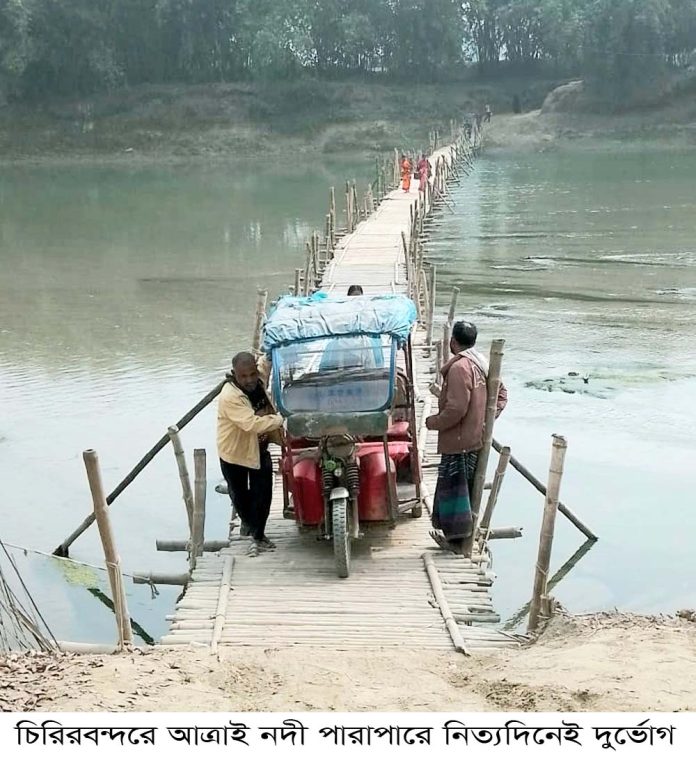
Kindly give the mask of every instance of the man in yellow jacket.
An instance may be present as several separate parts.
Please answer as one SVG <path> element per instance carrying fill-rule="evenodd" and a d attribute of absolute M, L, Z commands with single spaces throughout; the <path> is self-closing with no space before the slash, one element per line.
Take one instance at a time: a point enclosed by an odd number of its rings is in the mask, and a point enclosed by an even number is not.
<path fill-rule="evenodd" d="M 282 416 L 276 414 L 268 396 L 254 356 L 250 353 L 242 352 L 234 357 L 228 382 L 223 388 L 218 401 L 217 430 L 217 444 L 222 473 L 227 483 L 230 496 L 238 515 L 251 537 L 248 554 L 254 556 L 264 550 L 272 550 L 275 546 L 264 534 L 271 506 L 273 482 L 273 467 L 268 445 L 271 440 L 278 441 L 278 433 L 283 423 Z"/>

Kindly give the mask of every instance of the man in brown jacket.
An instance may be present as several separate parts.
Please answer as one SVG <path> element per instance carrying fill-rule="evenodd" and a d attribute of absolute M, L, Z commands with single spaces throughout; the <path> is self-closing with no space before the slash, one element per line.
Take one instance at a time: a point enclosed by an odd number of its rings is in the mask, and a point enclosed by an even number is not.
<path fill-rule="evenodd" d="M 263 550 L 272 550 L 275 546 L 264 534 L 271 506 L 273 482 L 273 469 L 268 443 L 283 425 L 283 418 L 275 412 L 268 396 L 254 356 L 243 351 L 234 357 L 227 384 L 223 388 L 218 401 L 217 430 L 217 444 L 222 473 L 227 483 L 230 497 L 241 520 L 242 526 L 251 536 L 248 554 L 254 556 Z"/>
<path fill-rule="evenodd" d="M 450 347 L 453 357 L 442 367 L 443 384 L 439 399 L 439 412 L 425 419 L 427 428 L 438 431 L 438 451 L 441 455 L 436 491 L 433 503 L 432 523 L 436 532 L 431 535 L 445 549 L 461 553 L 463 542 L 472 533 L 473 525 L 470 498 L 478 457 L 483 441 L 487 394 L 488 363 L 484 356 L 474 348 L 477 337 L 477 329 L 473 323 L 458 321 L 453 327 Z M 507 391 L 501 382 L 497 405 L 497 416 L 501 413 L 507 402 Z"/>

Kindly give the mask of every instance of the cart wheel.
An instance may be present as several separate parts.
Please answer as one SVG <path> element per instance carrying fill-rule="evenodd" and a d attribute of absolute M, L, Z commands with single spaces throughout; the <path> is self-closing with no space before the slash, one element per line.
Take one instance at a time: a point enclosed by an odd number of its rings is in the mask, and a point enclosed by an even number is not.
<path fill-rule="evenodd" d="M 348 578 L 350 570 L 350 563 L 351 541 L 348 525 L 347 504 L 347 499 L 337 499 L 331 502 L 333 544 L 336 567 L 337 574 L 339 578 Z"/>

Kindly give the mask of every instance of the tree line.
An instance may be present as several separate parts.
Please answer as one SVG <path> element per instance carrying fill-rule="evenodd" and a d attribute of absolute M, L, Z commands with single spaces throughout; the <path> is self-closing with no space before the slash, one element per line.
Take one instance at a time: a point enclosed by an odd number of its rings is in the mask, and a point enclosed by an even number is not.
<path fill-rule="evenodd" d="M 663 81 L 671 69 L 688 65 L 696 48 L 696 0 L 404 0 L 0 0 L 0 89 L 19 99 L 59 94 L 76 95 L 151 82 L 207 82 L 257 78 L 287 79 L 306 74 L 328 77 L 368 75 L 394 79 L 447 80 L 461 77 L 467 67 L 477 67 L 482 74 L 541 71 L 585 77 L 597 90 L 627 95 Z"/>

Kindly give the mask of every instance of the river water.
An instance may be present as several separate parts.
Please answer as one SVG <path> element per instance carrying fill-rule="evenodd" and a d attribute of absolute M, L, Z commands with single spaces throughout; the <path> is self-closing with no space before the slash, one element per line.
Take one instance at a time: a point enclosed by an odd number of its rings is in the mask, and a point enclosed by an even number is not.
<path fill-rule="evenodd" d="M 695 466 L 696 353 L 692 346 L 696 332 L 696 209 L 692 194 L 696 159 L 677 152 L 626 152 L 619 154 L 484 155 L 471 177 L 453 192 L 455 214 L 443 209 L 436 220 L 428 254 L 437 264 L 443 310 L 452 284 L 460 286 L 459 312 L 479 324 L 483 348 L 496 336 L 506 338 L 505 375 L 511 398 L 495 435 L 544 481 L 552 432 L 564 433 L 570 441 L 561 498 L 601 537 L 554 593 L 573 612 L 615 607 L 654 613 L 694 605 L 696 581 L 691 552 L 696 536 L 689 483 Z M 216 382 L 233 352 L 248 345 L 252 330 L 255 289 L 264 285 L 274 296 L 288 287 L 310 229 L 322 224 L 328 188 L 351 176 L 366 181 L 371 167 L 363 161 L 341 159 L 314 166 L 278 164 L 131 169 L 62 165 L 51 168 L 7 168 L 0 171 L 0 420 L 0 536 L 5 542 L 50 551 L 92 510 L 80 452 L 91 447 L 99 451 L 106 488 L 113 486 L 168 427 Z M 185 538 L 186 520 L 173 457 L 165 450 L 114 504 L 111 513 L 125 571 L 184 571 L 184 555 L 156 553 L 155 538 Z M 77 571 L 68 563 L 12 551 L 21 571 L 58 638 L 83 642 L 113 639 L 113 616 L 97 597 L 109 591 L 103 571 Z M 529 595 L 543 499 L 515 472 L 509 471 L 494 522 L 524 527 L 524 538 L 495 545 L 496 603 L 505 617 L 524 604 Z M 177 592 L 163 587 L 159 592 L 127 584 L 131 615 L 153 638 L 162 635 Z M 218 468 L 211 454 L 207 537 L 225 536 L 227 501 L 212 491 Z M 209 408 L 183 432 L 184 446 L 214 448 L 214 409 Z M 559 515 L 552 566 L 560 566 L 579 546 L 582 536 Z M 74 557 L 101 564 L 99 538 L 93 528 L 72 547 Z"/>

